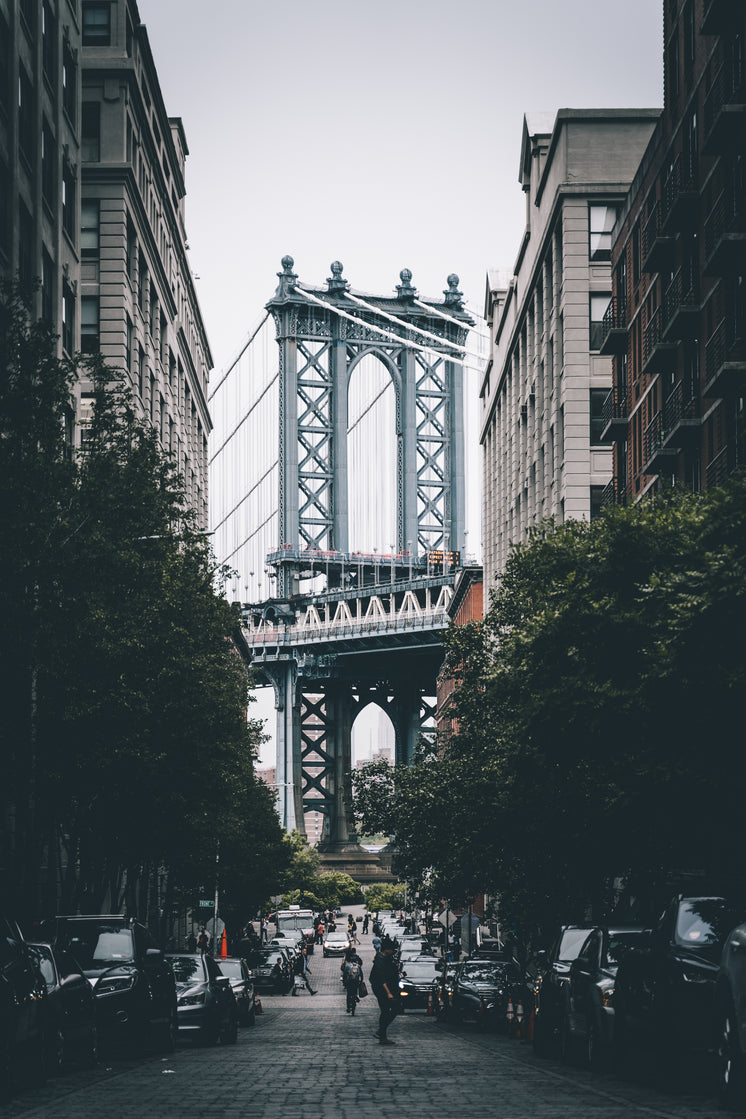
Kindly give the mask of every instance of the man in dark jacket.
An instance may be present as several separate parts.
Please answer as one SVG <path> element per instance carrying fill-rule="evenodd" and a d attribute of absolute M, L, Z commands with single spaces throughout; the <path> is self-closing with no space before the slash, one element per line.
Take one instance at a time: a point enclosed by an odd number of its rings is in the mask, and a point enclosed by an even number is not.
<path fill-rule="evenodd" d="M 395 944 L 388 936 L 381 941 L 381 947 L 375 958 L 370 974 L 370 984 L 380 1007 L 379 1027 L 376 1035 L 383 1046 L 395 1043 L 387 1037 L 387 1028 L 402 1008 L 399 987 L 399 971 L 394 959 Z"/>

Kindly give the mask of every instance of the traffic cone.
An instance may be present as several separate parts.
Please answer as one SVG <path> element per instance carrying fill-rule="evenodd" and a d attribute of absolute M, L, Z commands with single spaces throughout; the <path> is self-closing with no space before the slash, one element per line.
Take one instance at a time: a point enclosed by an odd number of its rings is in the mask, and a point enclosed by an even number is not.
<path fill-rule="evenodd" d="M 433 1016 L 434 1014 L 432 990 L 428 994 L 428 998 L 426 1016 Z"/>
<path fill-rule="evenodd" d="M 218 954 L 219 958 L 224 959 L 228 957 L 227 944 L 227 940 L 226 931 L 227 930 L 223 929 Z"/>
<path fill-rule="evenodd" d="M 524 1013 L 522 1001 L 520 999 L 517 1001 L 516 1012 L 516 1031 L 515 1036 L 520 1039 L 523 1037 L 523 1027 Z"/>
<path fill-rule="evenodd" d="M 264 1012 L 263 1011 L 261 1000 L 255 997 L 255 1014 L 260 1015 Z"/>
<path fill-rule="evenodd" d="M 506 1014 L 507 1028 L 509 1033 L 512 1031 L 514 1019 L 514 1011 L 512 999 L 509 995 L 506 1010 Z"/>

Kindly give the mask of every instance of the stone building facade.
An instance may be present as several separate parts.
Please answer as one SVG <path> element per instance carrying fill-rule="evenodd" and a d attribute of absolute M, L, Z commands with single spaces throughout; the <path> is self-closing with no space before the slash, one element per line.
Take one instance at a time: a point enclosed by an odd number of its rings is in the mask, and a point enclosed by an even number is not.
<path fill-rule="evenodd" d="M 668 485 L 684 485 L 695 491 L 720 484 L 746 460 L 746 61 L 746 11 L 731 0 L 665 0 L 664 7 L 664 110 L 619 217 L 612 250 L 613 298 L 604 323 L 603 352 L 614 356 L 613 388 L 604 404 L 604 437 L 614 448 L 614 474 L 606 500 L 624 504 Z"/>
<path fill-rule="evenodd" d="M 138 410 L 159 432 L 162 447 L 173 454 L 202 528 L 207 526 L 207 438 L 211 427 L 207 404 L 207 382 L 212 360 L 189 263 L 184 217 L 186 142 L 182 121 L 166 113 L 148 38 L 135 0 L 0 0 L 0 261 L 0 274 L 19 276 L 28 287 L 36 276 L 42 283 L 34 298 L 33 311 L 56 326 L 61 354 L 101 352 L 109 363 L 127 372 Z M 77 444 L 83 439 L 90 406 L 90 386 L 82 382 L 76 391 L 72 437 Z"/>
<path fill-rule="evenodd" d="M 611 297 L 611 234 L 619 211 L 659 115 L 658 109 L 561 110 L 553 117 L 540 114 L 524 117 L 519 179 L 526 196 L 526 226 L 511 280 L 506 286 L 488 274 L 485 315 L 491 331 L 491 351 L 481 387 L 483 468 L 484 607 L 507 562 L 511 545 L 526 538 L 530 528 L 544 518 L 592 518 L 601 509 L 602 494 L 612 475 L 611 455 L 601 442 L 602 405 L 611 385 L 611 360 L 600 352 L 602 323 Z"/>

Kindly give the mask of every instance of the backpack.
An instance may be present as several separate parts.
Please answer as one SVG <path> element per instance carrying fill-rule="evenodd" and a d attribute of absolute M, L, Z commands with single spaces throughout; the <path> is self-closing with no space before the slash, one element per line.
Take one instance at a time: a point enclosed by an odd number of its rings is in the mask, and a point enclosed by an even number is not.
<path fill-rule="evenodd" d="M 345 971 L 346 981 L 351 984 L 356 984 L 360 982 L 361 974 L 360 966 L 357 962 L 353 961 L 346 965 Z"/>

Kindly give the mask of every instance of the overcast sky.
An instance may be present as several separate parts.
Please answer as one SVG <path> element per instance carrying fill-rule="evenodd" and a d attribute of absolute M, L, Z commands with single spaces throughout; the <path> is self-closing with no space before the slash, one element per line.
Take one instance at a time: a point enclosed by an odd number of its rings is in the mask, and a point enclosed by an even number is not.
<path fill-rule="evenodd" d="M 183 118 L 188 144 L 186 216 L 192 266 L 217 369 L 226 365 L 273 293 L 282 255 L 291 253 L 301 280 L 315 284 L 327 278 L 331 261 L 339 258 L 353 287 L 381 295 L 394 290 L 401 268 L 410 268 L 421 295 L 438 297 L 453 270 L 474 309 L 482 313 L 487 267 L 512 269 L 524 224 L 524 199 L 517 179 L 523 112 L 562 108 L 657 106 L 662 104 L 662 0 L 444 0 L 260 0 L 138 0 L 141 19 L 146 24 L 168 114 Z"/>

